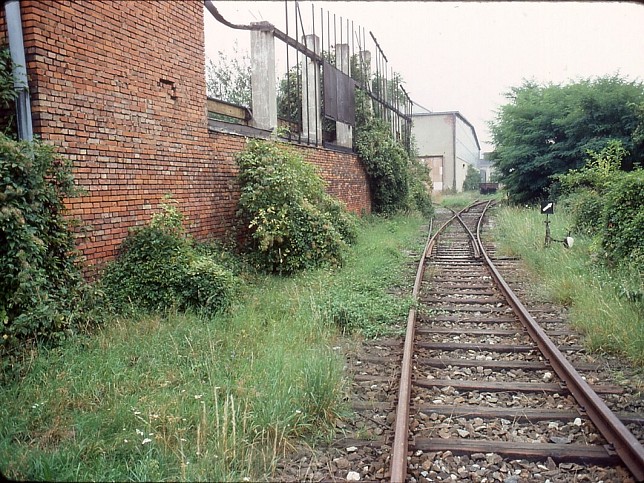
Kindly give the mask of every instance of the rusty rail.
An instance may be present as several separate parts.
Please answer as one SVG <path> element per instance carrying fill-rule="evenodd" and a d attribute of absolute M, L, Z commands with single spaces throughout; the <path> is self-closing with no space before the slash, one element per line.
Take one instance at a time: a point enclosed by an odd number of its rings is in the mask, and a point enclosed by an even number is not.
<path fill-rule="evenodd" d="M 554 370 L 603 436 L 609 442 L 624 464 L 638 481 L 644 481 L 644 448 L 635 437 L 606 405 L 600 397 L 593 390 L 545 333 L 511 289 L 492 262 L 483 245 L 480 234 L 483 217 L 489 206 L 489 202 L 477 224 L 477 240 L 486 263 L 495 282 L 526 329 Z"/>
<path fill-rule="evenodd" d="M 424 272 L 425 259 L 431 252 L 438 236 L 455 218 L 465 227 L 473 242 L 473 250 L 482 257 L 499 289 L 545 357 L 552 368 L 562 380 L 570 392 L 611 446 L 610 450 L 614 451 L 638 481 L 644 481 L 644 449 L 635 437 L 624 425 L 585 381 L 550 339 L 530 314 L 502 277 L 487 253 L 481 239 L 481 229 L 483 217 L 492 202 L 481 202 L 477 201 L 453 216 L 439 228 L 435 234 L 429 238 L 420 260 L 413 291 L 413 297 L 416 302 Z M 408 431 L 410 407 L 412 361 L 415 332 L 416 309 L 412 308 L 409 312 L 401 371 L 401 376 L 396 414 L 395 433 L 390 466 L 390 481 L 397 483 L 404 482 L 407 474 Z M 467 228 L 460 215 L 466 210 L 483 203 L 487 203 L 477 224 L 476 236 Z"/>

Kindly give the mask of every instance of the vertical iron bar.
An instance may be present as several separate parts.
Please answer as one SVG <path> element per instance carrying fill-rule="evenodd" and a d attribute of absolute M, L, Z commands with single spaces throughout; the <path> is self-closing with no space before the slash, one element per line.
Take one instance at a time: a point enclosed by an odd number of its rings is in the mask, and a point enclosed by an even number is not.
<path fill-rule="evenodd" d="M 318 103 L 319 91 L 315 97 L 315 125 L 316 131 L 315 130 L 316 147 L 318 144 L 318 124 L 320 116 L 319 108 Z M 315 59 L 312 59 L 313 70 L 314 80 L 314 85 L 319 88 L 320 84 L 317 82 L 319 69 L 320 67 Z M 313 50 L 316 54 L 315 49 L 315 13 L 314 6 L 312 3 L 311 7 L 312 11 L 312 24 L 313 46 Z"/>

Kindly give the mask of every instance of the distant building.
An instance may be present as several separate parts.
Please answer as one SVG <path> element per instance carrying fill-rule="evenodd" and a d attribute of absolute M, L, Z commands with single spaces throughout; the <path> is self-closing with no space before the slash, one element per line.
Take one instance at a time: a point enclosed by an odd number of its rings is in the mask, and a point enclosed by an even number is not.
<path fill-rule="evenodd" d="M 494 170 L 493 162 L 490 158 L 492 153 L 490 152 L 486 152 L 482 154 L 479 160 L 478 165 L 479 171 L 481 175 L 481 182 L 485 183 L 489 183 L 492 181 L 492 177 Z"/>
<path fill-rule="evenodd" d="M 412 132 L 414 136 L 420 160 L 431 169 L 431 177 L 435 191 L 448 191 L 461 192 L 468 169 L 468 165 L 477 168 L 480 157 L 480 145 L 474 127 L 464 116 L 457 111 L 441 112 L 430 112 L 423 108 L 424 112 L 417 112 L 412 115 Z"/>

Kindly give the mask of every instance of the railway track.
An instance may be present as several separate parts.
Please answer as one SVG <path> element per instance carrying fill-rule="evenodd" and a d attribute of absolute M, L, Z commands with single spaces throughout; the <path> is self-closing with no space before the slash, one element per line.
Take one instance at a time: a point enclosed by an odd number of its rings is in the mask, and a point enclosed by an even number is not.
<path fill-rule="evenodd" d="M 484 205 L 478 205 L 460 215 L 464 226 L 443 208 L 439 210 L 423 253 L 410 254 L 410 267 L 421 259 L 415 282 L 404 281 L 399 290 L 413 290 L 418 302 L 408 317 L 406 338 L 395 337 L 373 340 L 335 349 L 346 353 L 347 395 L 354 416 L 338 422 L 338 437 L 314 449 L 302 446 L 278 468 L 279 481 L 335 482 L 340 481 L 458 481 L 515 483 L 588 481 L 625 482 L 641 480 L 641 447 L 629 437 L 633 452 L 615 451 L 623 443 L 607 435 L 591 418 L 595 397 L 579 403 L 572 392 L 580 381 L 570 383 L 557 374 L 556 355 L 544 355 L 511 305 L 495 284 L 483 251 L 529 308 L 538 325 L 599 396 L 638 439 L 644 442 L 644 403 L 636 387 L 614 383 L 614 371 L 620 363 L 585 353 L 579 334 L 570 329 L 561 308 L 533 300 L 517 260 L 496 256 L 493 243 L 472 244 Z M 446 222 L 441 234 L 431 239 Z M 624 464 L 623 453 L 631 463 Z"/>
<path fill-rule="evenodd" d="M 614 414 L 600 397 L 618 394 L 622 387 L 602 383 L 590 384 L 577 370 L 592 372 L 600 369 L 583 357 L 584 350 L 549 307 L 532 309 L 539 319 L 538 323 L 503 279 L 498 267 L 513 261 L 495 258 L 480 239 L 481 223 L 487 204 L 479 203 L 450 218 L 428 242 L 418 270 L 414 290 L 419 305 L 410 311 L 403 353 L 389 475 L 392 481 L 442 481 L 455 479 L 465 481 L 575 481 L 579 473 L 589 480 L 620 481 L 644 481 L 644 448 L 626 425 L 642 427 L 642 419 L 636 414 Z M 534 472 L 534 461 L 542 473 Z"/>

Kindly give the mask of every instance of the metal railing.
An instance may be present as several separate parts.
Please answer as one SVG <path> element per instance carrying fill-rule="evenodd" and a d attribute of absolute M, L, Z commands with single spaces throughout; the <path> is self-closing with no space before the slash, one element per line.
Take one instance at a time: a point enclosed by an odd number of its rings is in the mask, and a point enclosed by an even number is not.
<path fill-rule="evenodd" d="M 312 145 L 337 145 L 352 148 L 351 139 L 355 139 L 355 130 L 360 128 L 368 117 L 377 117 L 389 125 L 392 136 L 410 152 L 412 101 L 402 85 L 401 76 L 393 71 L 383 50 L 373 33 L 355 25 L 353 21 L 319 9 L 318 15 L 313 4 L 309 16 L 304 15 L 299 2 L 285 2 L 285 32 L 266 22 L 260 22 L 249 25 L 236 25 L 227 21 L 210 1 L 206 0 L 204 5 L 219 22 L 233 29 L 270 31 L 283 45 L 283 72 L 277 83 L 276 99 L 279 134 L 289 140 Z"/>

